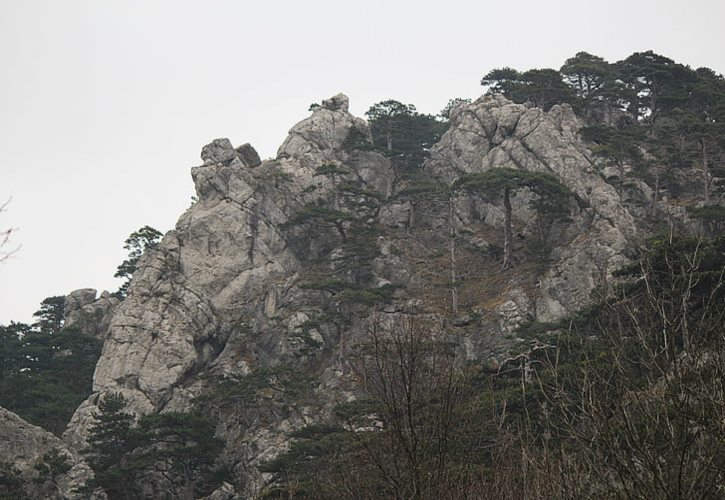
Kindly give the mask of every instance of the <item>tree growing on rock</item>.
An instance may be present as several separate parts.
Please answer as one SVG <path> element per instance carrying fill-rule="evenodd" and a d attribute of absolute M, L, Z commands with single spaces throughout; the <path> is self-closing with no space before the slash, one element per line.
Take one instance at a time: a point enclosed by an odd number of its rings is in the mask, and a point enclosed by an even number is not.
<path fill-rule="evenodd" d="M 404 104 L 395 100 L 386 100 L 372 106 L 366 113 L 370 126 L 374 147 L 391 158 L 395 166 L 405 170 L 416 169 L 427 157 L 430 147 L 438 141 L 447 128 L 447 123 L 439 120 L 434 116 L 417 112 L 415 106 L 411 104 Z"/>
<path fill-rule="evenodd" d="M 540 213 L 545 209 L 550 215 L 561 216 L 567 213 L 568 201 L 573 194 L 551 174 L 504 168 L 494 168 L 481 173 L 468 174 L 457 180 L 454 184 L 454 189 L 464 190 L 470 193 L 501 197 L 504 214 L 504 254 L 502 266 L 502 270 L 506 270 L 511 266 L 513 243 L 513 234 L 511 196 L 517 192 L 525 189 L 531 192 L 536 196 L 530 204 Z"/>
<path fill-rule="evenodd" d="M 49 483 L 56 492 L 61 492 L 61 488 L 59 483 L 59 479 L 70 471 L 72 467 L 69 456 L 55 448 L 54 448 L 44 454 L 41 460 L 33 466 L 38 473 L 37 483 Z"/>
<path fill-rule="evenodd" d="M 168 413 L 147 415 L 141 418 L 137 431 L 143 444 L 147 444 L 136 461 L 153 464 L 152 470 L 158 473 L 166 480 L 168 488 L 174 492 L 174 497 L 186 500 L 195 500 L 197 492 L 201 492 L 214 478 L 216 458 L 223 449 L 223 441 L 214 437 L 214 426 L 211 421 L 198 412 L 187 413 L 172 412 Z"/>
<path fill-rule="evenodd" d="M 60 331 L 64 322 L 64 310 L 65 296 L 53 296 L 45 299 L 41 302 L 40 309 L 32 315 L 38 318 L 34 326 L 42 333 L 54 334 Z"/>
<path fill-rule="evenodd" d="M 131 234 L 126 240 L 123 248 L 129 251 L 128 257 L 118 267 L 114 277 L 125 278 L 125 282 L 122 284 L 117 293 L 121 298 L 125 297 L 132 277 L 137 268 L 138 262 L 140 258 L 146 250 L 155 247 L 158 243 L 163 235 L 160 231 L 146 225 Z"/>
<path fill-rule="evenodd" d="M 57 435 L 62 433 L 78 405 L 90 394 L 94 369 L 101 351 L 102 343 L 96 339 L 79 334 L 74 327 L 64 328 L 62 324 L 64 296 L 46 298 L 34 315 L 38 320 L 32 325 L 13 322 L 6 326 L 0 326 L 0 406 L 17 413 L 24 419 Z"/>
<path fill-rule="evenodd" d="M 139 479 L 147 476 L 156 481 L 161 478 L 165 485 L 159 488 L 170 493 L 172 497 L 193 500 L 197 493 L 207 494 L 212 491 L 220 478 L 215 476 L 215 461 L 224 444 L 214 436 L 214 424 L 199 412 L 184 413 L 174 412 L 142 416 L 134 426 L 135 417 L 126 411 L 127 402 L 121 393 L 111 393 L 99 401 L 99 412 L 94 413 L 94 422 L 91 427 L 88 439 L 89 447 L 86 451 L 89 463 L 94 472 L 94 478 L 83 488 L 89 492 L 101 488 L 110 499 L 130 499 L 139 498 Z"/>
<path fill-rule="evenodd" d="M 701 172 L 703 197 L 706 204 L 710 202 L 713 181 L 717 173 L 723 176 L 722 165 L 717 164 L 715 160 L 722 156 L 725 149 L 725 79 L 708 68 L 701 68 L 696 71 L 697 80 L 689 86 L 687 103 L 680 115 L 680 121 L 684 130 L 693 140 L 696 146 L 693 150 L 693 164 L 698 165 Z"/>
<path fill-rule="evenodd" d="M 135 446 L 133 431 L 134 416 L 125 410 L 127 402 L 122 393 L 112 393 L 101 399 L 98 404 L 99 411 L 93 414 L 94 422 L 91 427 L 88 438 L 87 460 L 94 473 L 94 477 L 86 486 L 89 492 L 100 488 L 104 490 L 110 499 L 133 499 L 138 492 L 135 484 L 136 472 L 134 465 L 129 462 L 128 456 Z"/>
<path fill-rule="evenodd" d="M 566 102 L 572 104 L 576 103 L 576 95 L 573 89 L 563 81 L 561 74 L 557 71 L 552 69 L 534 69 L 523 72 L 508 67 L 492 70 L 482 78 L 481 85 L 488 87 L 488 93 L 500 93 L 517 103 L 529 103 L 548 111 L 553 105 Z"/>

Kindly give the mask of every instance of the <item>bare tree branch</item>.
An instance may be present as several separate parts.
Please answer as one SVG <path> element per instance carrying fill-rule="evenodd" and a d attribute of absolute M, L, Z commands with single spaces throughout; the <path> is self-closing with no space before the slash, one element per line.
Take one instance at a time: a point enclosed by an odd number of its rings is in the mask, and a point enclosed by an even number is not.
<path fill-rule="evenodd" d="M 12 233 L 17 231 L 17 228 L 9 228 L 0 232 L 0 263 L 1 263 L 7 260 L 14 254 L 19 250 L 20 246 L 10 249 L 7 248 L 10 243 L 10 240 Z M 0 205 L 0 213 L 5 212 L 11 200 L 9 199 Z"/>

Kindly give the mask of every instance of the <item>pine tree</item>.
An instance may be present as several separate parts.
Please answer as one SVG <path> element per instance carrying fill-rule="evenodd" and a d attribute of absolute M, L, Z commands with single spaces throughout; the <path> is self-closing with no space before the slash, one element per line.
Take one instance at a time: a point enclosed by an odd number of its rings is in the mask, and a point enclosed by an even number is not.
<path fill-rule="evenodd" d="M 99 411 L 93 414 L 94 422 L 91 426 L 87 440 L 90 447 L 86 450 L 87 461 L 93 470 L 94 478 L 86 487 L 91 491 L 100 488 L 104 490 L 110 499 L 129 499 L 136 498 L 136 492 L 135 479 L 137 471 L 134 463 L 129 461 L 129 454 L 134 448 L 137 440 L 132 429 L 135 416 L 125 411 L 127 402 L 121 393 L 111 393 L 102 398 L 98 404 Z"/>
<path fill-rule="evenodd" d="M 504 213 L 504 256 L 501 270 L 506 270 L 511 266 L 513 242 L 512 209 L 510 198 L 516 192 L 523 189 L 529 189 L 541 199 L 546 197 L 547 201 L 545 205 L 534 200 L 534 208 L 540 209 L 545 207 L 553 214 L 563 215 L 567 210 L 567 203 L 571 195 L 570 191 L 553 176 L 549 174 L 504 168 L 493 168 L 482 173 L 470 174 L 462 177 L 454 184 L 454 188 L 474 193 L 501 196 Z"/>

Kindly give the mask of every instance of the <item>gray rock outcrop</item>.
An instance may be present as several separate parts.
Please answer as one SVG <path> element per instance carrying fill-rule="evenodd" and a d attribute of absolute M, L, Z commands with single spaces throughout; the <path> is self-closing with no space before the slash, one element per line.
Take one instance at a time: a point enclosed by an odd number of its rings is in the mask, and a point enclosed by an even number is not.
<path fill-rule="evenodd" d="M 335 161 L 344 144 L 351 129 L 355 128 L 365 136 L 370 137 L 369 127 L 365 121 L 352 115 L 348 111 L 348 99 L 344 94 L 339 94 L 323 102 L 322 105 L 308 118 L 300 122 L 291 129 L 287 138 L 278 150 L 278 158 L 293 158 L 303 166 L 318 166 L 327 161 Z"/>
<path fill-rule="evenodd" d="M 125 299 L 116 309 L 94 376 L 93 393 L 75 413 L 63 438 L 77 447 L 83 446 L 93 412 L 104 395 L 120 391 L 129 403 L 129 410 L 137 414 L 188 410 L 202 383 L 196 376 L 214 369 L 217 373 L 243 373 L 296 356 L 307 345 L 285 332 L 296 331 L 305 318 L 289 311 L 294 304 L 317 300 L 318 293 L 299 289 L 294 277 L 304 268 L 281 226 L 299 210 L 324 198 L 332 199 L 333 181 L 316 173 L 316 168 L 328 164 L 344 164 L 351 178 L 376 191 L 390 192 L 392 175 L 387 160 L 375 152 L 351 157 L 342 146 L 352 126 L 369 135 L 367 124 L 347 112 L 347 97 L 338 94 L 291 130 L 276 159 L 257 163 L 250 145 L 235 149 L 227 139 L 217 139 L 202 149 L 203 165 L 191 169 L 199 200 L 180 218 L 175 229 L 166 234 L 160 244 L 141 258 Z M 245 437 L 260 458 L 286 443 L 285 435 L 260 428 L 258 434 Z M 290 421 L 276 423 L 286 429 L 304 425 L 305 417 L 295 417 Z M 242 326 L 253 322 L 259 337 L 247 339 L 248 331 Z M 76 293 L 71 311 L 78 301 L 88 308 L 89 297 Z M 320 335 L 312 332 L 311 342 L 325 342 Z"/>
<path fill-rule="evenodd" d="M 25 421 L 14 413 L 0 407 L 0 461 L 12 464 L 20 473 L 20 477 L 26 484 L 26 488 L 32 490 L 27 493 L 37 498 L 64 498 L 69 499 L 80 498 L 73 490 L 86 482 L 92 475 L 91 470 L 82 459 L 76 450 L 68 446 L 54 435 Z M 42 461 L 44 454 L 56 450 L 60 455 L 65 457 L 71 467 L 68 472 L 55 479 L 55 484 L 37 482 L 38 473 L 33 467 Z"/>
<path fill-rule="evenodd" d="M 64 326 L 78 329 L 80 334 L 104 340 L 109 327 L 111 319 L 120 301 L 117 297 L 112 296 L 109 292 L 105 291 L 96 300 L 97 290 L 87 288 L 73 291 L 66 296 L 64 304 Z"/>
<path fill-rule="evenodd" d="M 536 318 L 542 321 L 550 321 L 577 310 L 589 302 L 592 289 L 628 261 L 626 253 L 637 231 L 634 218 L 623 206 L 615 189 L 604 180 L 597 170 L 590 153 L 577 134 L 580 124 L 569 105 L 556 105 L 548 112 L 509 101 L 501 96 L 485 96 L 472 103 L 462 103 L 452 109 L 450 117 L 451 128 L 434 147 L 426 166 L 428 171 L 450 183 L 463 174 L 481 172 L 494 167 L 519 169 L 553 174 L 576 195 L 579 207 L 573 223 L 558 238 L 561 244 L 555 248 L 551 257 L 554 263 L 540 280 L 540 292 L 536 300 Z M 526 204 L 519 203 L 514 216 L 526 222 L 533 219 L 526 211 Z M 495 225 L 503 224 L 500 218 Z"/>
<path fill-rule="evenodd" d="M 110 316 L 102 354 L 95 371 L 92 395 L 77 409 L 63 439 L 81 448 L 100 398 L 115 391 L 123 394 L 135 414 L 188 410 L 196 396 L 213 394 L 217 380 L 252 380 L 261 385 L 250 402 L 220 405 L 218 434 L 226 441 L 225 460 L 247 486 L 246 496 L 254 496 L 267 478 L 255 468 L 261 461 L 271 459 L 289 447 L 288 433 L 329 415 L 334 404 L 354 398 L 350 370 L 345 361 L 353 345 L 365 337 L 369 318 L 381 314 L 390 325 L 403 315 L 415 313 L 434 323 L 455 325 L 450 333 L 467 359 L 481 359 L 492 364 L 505 357 L 520 325 L 529 319 L 556 320 L 588 303 L 592 289 L 624 261 L 636 231 L 633 217 L 620 205 L 617 192 L 600 177 L 577 134 L 579 123 L 568 106 L 555 106 L 548 112 L 512 103 L 500 97 L 487 97 L 452 109 L 450 129 L 433 149 L 420 175 L 432 183 L 452 184 L 461 175 L 501 166 L 553 174 L 575 194 L 571 220 L 552 228 L 552 250 L 534 284 L 519 272 L 497 277 L 496 238 L 503 218 L 501 209 L 483 197 L 460 195 L 449 202 L 400 194 L 405 186 L 386 156 L 371 150 L 346 150 L 352 129 L 370 139 L 368 123 L 349 114 L 347 97 L 341 94 L 328 99 L 290 130 L 275 159 L 262 161 L 249 144 L 235 148 L 228 139 L 217 139 L 202 149 L 203 164 L 191 169 L 198 199 L 158 244 L 140 259 L 125 300 L 118 305 L 90 290 L 73 292 L 66 302 L 67 321 L 77 324 L 83 314 Z M 536 229 L 526 192 L 514 197 L 514 217 L 524 239 Z M 466 251 L 466 262 L 459 265 L 459 277 L 448 260 L 451 228 Z M 264 384 L 279 384 L 287 378 L 304 387 L 304 396 L 294 399 Z M 459 284 L 461 311 L 454 311 L 446 284 L 452 273 Z M 233 495 L 229 488 L 221 488 L 216 496 Z M 351 284 L 342 291 L 340 282 Z"/>

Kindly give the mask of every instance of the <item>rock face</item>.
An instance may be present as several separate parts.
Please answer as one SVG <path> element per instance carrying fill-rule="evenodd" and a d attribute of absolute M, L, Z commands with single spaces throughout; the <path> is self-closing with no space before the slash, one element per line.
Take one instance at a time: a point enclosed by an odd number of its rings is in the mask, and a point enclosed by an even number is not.
<path fill-rule="evenodd" d="M 64 312 L 65 326 L 77 328 L 80 334 L 104 340 L 110 324 L 111 318 L 120 302 L 120 300 L 105 291 L 96 300 L 97 290 L 88 288 L 73 291 L 66 296 L 64 306 Z"/>
<path fill-rule="evenodd" d="M 300 122 L 291 129 L 287 138 L 278 151 L 278 157 L 295 159 L 304 166 L 319 166 L 319 161 L 336 161 L 336 154 L 343 150 L 343 145 L 351 129 L 355 128 L 369 138 L 369 131 L 367 123 L 363 120 L 352 116 L 348 111 L 349 99 L 344 94 L 339 94 L 329 99 L 323 101 L 321 106 L 308 118 Z"/>
<path fill-rule="evenodd" d="M 334 182 L 315 173 L 318 167 L 330 164 L 345 165 L 350 177 L 370 189 L 390 191 L 392 175 L 387 160 L 376 153 L 365 153 L 362 160 L 347 153 L 341 148 L 352 126 L 369 136 L 367 123 L 347 113 L 347 97 L 339 95 L 327 101 L 307 119 L 294 126 L 280 150 L 279 159 L 260 162 L 251 145 L 235 149 L 227 139 L 217 139 L 202 149 L 203 165 L 191 169 L 199 200 L 183 216 L 157 247 L 141 258 L 126 298 L 115 311 L 94 377 L 93 394 L 76 412 L 64 436 L 65 441 L 81 447 L 100 397 L 112 392 L 122 392 L 136 414 L 188 409 L 201 384 L 196 375 L 212 370 L 237 374 L 295 357 L 297 341 L 286 337 L 307 317 L 302 312 L 281 312 L 293 303 L 319 299 L 319 292 L 302 291 L 295 283 L 295 275 L 304 267 L 281 226 L 304 207 L 330 197 Z M 76 292 L 69 304 L 70 313 L 92 305 L 89 293 Z M 281 444 L 287 440 L 282 433 L 265 432 L 257 440 Z M 255 339 L 247 339 L 249 323 L 254 323 Z M 290 317 L 279 322 L 281 313 Z M 304 417 L 296 425 L 304 424 Z"/>
<path fill-rule="evenodd" d="M 274 160 L 261 161 L 251 145 L 234 148 L 229 139 L 217 139 L 202 149 L 203 164 L 191 169 L 198 199 L 159 244 L 140 259 L 126 299 L 117 305 L 108 296 L 95 300 L 95 291 L 83 290 L 71 293 L 65 307 L 71 324 L 85 314 L 112 315 L 94 377 L 93 394 L 77 410 L 64 436 L 65 442 L 81 447 L 100 398 L 114 391 L 123 394 L 136 414 L 188 410 L 197 395 L 214 399 L 215 380 L 250 380 L 260 384 L 251 400 L 225 399 L 215 408 L 220 420 L 217 434 L 226 441 L 225 459 L 250 496 L 258 492 L 266 478 L 256 467 L 288 447 L 288 433 L 329 415 L 333 406 L 354 397 L 347 357 L 353 345 L 365 337 L 368 323 L 383 314 L 386 322 L 411 313 L 451 327 L 449 333 L 466 357 L 495 363 L 510 349 L 517 326 L 528 319 L 552 320 L 585 305 L 594 286 L 626 259 L 628 245 L 636 230 L 632 216 L 619 205 L 617 192 L 599 176 L 577 134 L 579 124 L 568 106 L 556 106 L 548 113 L 489 96 L 452 110 L 450 129 L 435 147 L 421 174 L 433 183 L 448 185 L 463 174 L 501 166 L 554 174 L 578 197 L 570 220 L 551 228 L 552 252 L 539 274 L 528 273 L 526 266 L 502 276 L 495 250 L 503 213 L 494 201 L 463 194 L 447 201 L 413 195 L 386 157 L 374 151 L 346 149 L 351 130 L 370 138 L 368 123 L 349 114 L 347 97 L 341 94 L 324 101 L 311 115 L 293 127 Z M 514 198 L 514 217 L 522 239 L 531 238 L 536 226 L 525 193 Z M 453 272 L 457 285 L 457 306 L 445 285 Z M 294 383 L 297 398 L 290 398 L 275 385 Z M 454 259 L 450 259 L 451 233 L 455 235 Z M 342 291 L 329 283 L 350 283 Z M 225 486 L 216 496 L 231 494 Z"/>
<path fill-rule="evenodd" d="M 69 447 L 54 435 L 25 421 L 15 414 L 0 407 L 0 462 L 12 463 L 16 469 L 20 471 L 21 476 L 33 490 L 29 494 L 36 498 L 79 498 L 72 490 L 83 484 L 92 474 L 89 468 L 74 449 Z M 44 455 L 52 450 L 56 450 L 67 458 L 68 463 L 72 466 L 68 472 L 57 479 L 57 485 L 39 483 L 33 480 L 38 476 L 33 467 L 42 460 Z"/>
<path fill-rule="evenodd" d="M 553 265 L 540 281 L 540 294 L 536 299 L 536 318 L 542 321 L 551 321 L 578 309 L 590 301 L 590 291 L 613 271 L 625 263 L 628 244 L 636 234 L 635 220 L 623 206 L 615 189 L 600 176 L 589 152 L 577 134 L 580 124 L 569 105 L 556 105 L 549 112 L 513 103 L 500 96 L 485 96 L 470 104 L 462 104 L 453 109 L 450 116 L 451 128 L 434 148 L 426 167 L 432 173 L 451 182 L 462 174 L 480 172 L 495 167 L 511 168 L 553 174 L 577 196 L 579 208 L 573 223 L 557 236 L 560 243 L 552 254 Z M 520 203 L 517 217 L 521 220 L 532 220 Z"/>

